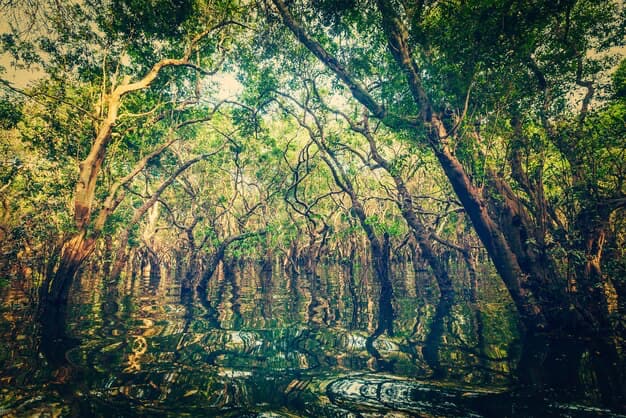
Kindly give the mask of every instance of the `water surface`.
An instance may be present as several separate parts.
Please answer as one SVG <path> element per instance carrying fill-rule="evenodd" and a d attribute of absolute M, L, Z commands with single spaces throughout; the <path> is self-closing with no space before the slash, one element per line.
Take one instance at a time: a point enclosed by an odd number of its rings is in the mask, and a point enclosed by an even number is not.
<path fill-rule="evenodd" d="M 609 416 L 624 408 L 622 363 L 598 345 L 573 339 L 554 342 L 540 338 L 522 342 L 515 313 L 506 294 L 492 277 L 482 277 L 475 295 L 461 277 L 454 301 L 441 304 L 433 281 L 427 276 L 415 275 L 410 265 L 394 267 L 393 332 L 377 336 L 380 288 L 366 269 L 350 269 L 343 265 L 320 266 L 317 275 L 284 271 L 278 264 L 271 269 L 251 263 L 222 268 L 210 281 L 209 306 L 181 304 L 179 280 L 169 271 L 127 279 L 116 294 L 98 275 L 84 275 L 76 289 L 66 323 L 67 338 L 42 340 L 24 292 L 17 288 L 4 289 L 0 386 L 0 416 L 326 416 L 330 417 L 427 416 Z"/>

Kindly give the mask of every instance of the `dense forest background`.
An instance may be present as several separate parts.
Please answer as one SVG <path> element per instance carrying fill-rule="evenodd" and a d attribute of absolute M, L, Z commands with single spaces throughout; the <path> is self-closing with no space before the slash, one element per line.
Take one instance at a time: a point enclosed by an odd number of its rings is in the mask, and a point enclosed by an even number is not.
<path fill-rule="evenodd" d="M 0 279 L 2 286 L 18 286 L 30 297 L 44 319 L 63 312 L 78 274 L 102 274 L 108 291 L 117 292 L 122 279 L 141 269 L 175 272 L 185 298 L 207 301 L 207 284 L 223 259 L 281 264 L 290 270 L 314 272 L 320 263 L 358 264 L 372 269 L 380 285 L 380 320 L 375 334 L 390 333 L 393 287 L 389 279 L 391 264 L 410 261 L 416 271 L 427 272 L 444 304 L 458 293 L 476 293 L 482 271 L 492 273 L 511 296 L 524 331 L 562 335 L 609 336 L 624 343 L 626 283 L 626 63 L 623 59 L 626 10 L 622 2 L 598 0 L 522 1 L 409 1 L 399 0 L 289 1 L 135 0 L 33 2 L 0 1 L 5 30 L 0 41 L 7 64 L 0 75 L 0 200 Z M 14 77 L 17 72 L 33 79 L 26 85 Z"/>

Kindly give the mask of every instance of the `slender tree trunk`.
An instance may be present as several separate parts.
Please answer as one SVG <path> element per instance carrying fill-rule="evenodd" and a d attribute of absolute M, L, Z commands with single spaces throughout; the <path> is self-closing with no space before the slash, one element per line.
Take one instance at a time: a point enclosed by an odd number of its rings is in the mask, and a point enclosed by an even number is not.
<path fill-rule="evenodd" d="M 352 311 L 349 329 L 353 330 L 357 328 L 358 324 L 359 312 L 359 308 L 360 306 L 356 290 L 356 273 L 357 269 L 355 265 L 356 261 L 356 244 L 354 240 L 350 240 L 350 251 L 348 268 L 347 277 L 347 285 L 351 300 L 352 304 Z"/>
<path fill-rule="evenodd" d="M 326 154 L 321 157 L 330 169 L 335 182 L 350 198 L 353 212 L 358 219 L 369 241 L 371 253 L 371 259 L 377 281 L 380 285 L 378 325 L 374 333 L 368 340 L 367 347 L 376 359 L 380 358 L 373 346 L 374 341 L 385 332 L 389 335 L 393 335 L 393 308 L 392 304 L 393 294 L 393 289 L 390 276 L 390 253 L 389 236 L 385 232 L 382 243 L 378 238 L 372 226 L 368 223 L 365 211 L 355 192 L 351 182 L 332 152 L 321 143 L 316 141 Z"/>
<path fill-rule="evenodd" d="M 442 298 L 446 298 L 453 299 L 454 293 L 452 282 L 448 275 L 446 267 L 439 259 L 431 245 L 432 239 L 431 234 L 415 213 L 415 207 L 412 197 L 400 175 L 393 171 L 389 163 L 378 151 L 374 139 L 370 134 L 366 123 L 365 128 L 361 131 L 368 140 L 372 156 L 375 162 L 379 164 L 394 180 L 398 194 L 398 206 L 405 220 L 411 229 L 414 237 L 420 248 L 420 253 L 429 265 L 437 282 L 440 292 Z"/>
<path fill-rule="evenodd" d="M 127 260 L 127 253 L 126 249 L 132 228 L 141 220 L 145 213 L 153 207 L 161 195 L 175 180 L 183 172 L 196 163 L 211 156 L 216 154 L 218 151 L 198 156 L 187 161 L 183 164 L 168 178 L 160 184 L 156 191 L 152 195 L 143 205 L 135 210 L 132 218 L 121 235 L 119 240 L 120 244 L 116 253 L 115 262 L 111 274 L 111 280 L 117 281 L 122 270 Z"/>

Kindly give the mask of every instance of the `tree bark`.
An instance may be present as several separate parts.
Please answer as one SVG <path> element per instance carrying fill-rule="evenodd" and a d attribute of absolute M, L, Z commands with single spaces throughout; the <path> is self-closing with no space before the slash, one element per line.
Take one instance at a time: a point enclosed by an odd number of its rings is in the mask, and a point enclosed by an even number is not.
<path fill-rule="evenodd" d="M 96 243 L 95 239 L 85 237 L 86 233 L 74 235 L 74 236 L 64 244 L 60 259 L 59 266 L 53 276 L 52 280 L 48 279 L 42 284 L 42 288 L 40 292 L 41 304 L 49 304 L 62 305 L 66 304 L 74 277 L 83 263 L 91 254 L 94 251 Z"/>
<path fill-rule="evenodd" d="M 397 204 L 405 220 L 411 229 L 416 242 L 419 246 L 421 255 L 426 261 L 430 267 L 437 282 L 440 292 L 441 298 L 450 299 L 454 298 L 454 290 L 445 265 L 440 260 L 436 254 L 431 244 L 432 240 L 432 234 L 416 215 L 415 210 L 415 206 L 412 197 L 401 176 L 393 172 L 389 163 L 378 151 L 375 141 L 369 132 L 366 118 L 364 129 L 359 131 L 367 138 L 370 148 L 372 159 L 377 163 L 391 176 L 395 183 L 398 194 Z"/>
<path fill-rule="evenodd" d="M 379 322 L 370 345 L 379 336 L 385 331 L 389 335 L 393 335 L 393 308 L 391 303 L 393 296 L 393 289 L 390 277 L 390 270 L 389 263 L 390 257 L 389 238 L 386 232 L 382 243 L 378 238 L 372 226 L 368 222 L 367 216 L 364 209 L 355 192 L 351 182 L 342 169 L 334 154 L 320 142 L 316 140 L 317 145 L 324 150 L 322 158 L 330 169 L 336 184 L 349 196 L 351 203 L 351 210 L 358 219 L 362 228 L 366 235 L 370 244 L 372 264 L 376 275 L 376 280 L 380 283 L 379 310 Z"/>

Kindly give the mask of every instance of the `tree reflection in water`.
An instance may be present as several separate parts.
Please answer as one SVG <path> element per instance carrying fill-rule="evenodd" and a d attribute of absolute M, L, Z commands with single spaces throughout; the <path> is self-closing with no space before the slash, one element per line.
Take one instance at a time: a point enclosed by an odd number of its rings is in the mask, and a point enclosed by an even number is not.
<path fill-rule="evenodd" d="M 392 276 L 393 298 L 387 301 L 392 310 L 378 310 L 381 294 L 386 297 L 367 270 L 341 265 L 319 265 L 318 275 L 253 264 L 223 265 L 209 283 L 210 313 L 180 292 L 179 280 L 172 274 L 155 275 L 145 271 L 141 276 L 127 281 L 123 292 L 110 291 L 106 280 L 84 276 L 73 298 L 67 323 L 47 312 L 54 325 L 38 338 L 25 299 L 9 288 L 3 305 L 2 340 L 8 342 L 2 352 L 1 411 L 8 416 L 47 414 L 71 416 L 175 416 L 187 414 L 197 416 L 382 416 L 393 410 L 399 416 L 591 416 L 606 416 L 606 408 L 623 409 L 625 383 L 618 354 L 597 342 L 584 345 L 577 341 L 548 341 L 537 338 L 521 342 L 513 310 L 501 291 L 476 299 L 459 292 L 454 299 L 421 297 L 424 289 L 417 289 L 412 267 L 396 265 Z M 393 311 L 393 332 L 381 332 L 381 316 Z"/>

